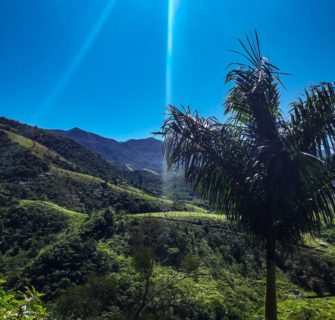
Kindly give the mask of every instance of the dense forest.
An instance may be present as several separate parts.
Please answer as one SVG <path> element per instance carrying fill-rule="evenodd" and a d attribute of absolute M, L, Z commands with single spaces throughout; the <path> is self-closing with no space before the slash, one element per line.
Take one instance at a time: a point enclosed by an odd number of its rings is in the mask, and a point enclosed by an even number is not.
<path fill-rule="evenodd" d="M 1 203 L 0 270 L 2 281 L 0 293 L 0 311 L 9 319 L 46 319 L 156 319 L 261 319 L 264 311 L 264 270 L 265 263 L 263 251 L 235 227 L 227 223 L 223 216 L 210 213 L 206 209 L 180 201 L 173 201 L 165 197 L 156 197 L 132 186 L 129 172 L 122 172 L 73 141 L 55 135 L 44 130 L 1 118 L 0 135 L 0 195 Z M 276 260 L 278 272 L 279 319 L 334 319 L 335 302 L 332 297 L 335 293 L 335 227 L 323 227 L 321 238 L 308 239 L 308 245 L 300 247 L 297 253 L 283 255 L 278 251 Z"/>

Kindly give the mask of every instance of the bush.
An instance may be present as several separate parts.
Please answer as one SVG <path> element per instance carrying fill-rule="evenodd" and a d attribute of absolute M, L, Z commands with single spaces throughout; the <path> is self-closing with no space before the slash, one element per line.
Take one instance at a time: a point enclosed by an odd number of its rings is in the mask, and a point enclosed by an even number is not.
<path fill-rule="evenodd" d="M 110 277 L 90 277 L 87 283 L 69 289 L 62 295 L 58 299 L 56 303 L 56 314 L 59 319 L 96 319 L 102 312 L 106 311 L 112 302 L 116 297 L 116 282 L 114 278 Z"/>
<path fill-rule="evenodd" d="M 26 288 L 25 292 L 20 292 L 6 291 L 0 286 L 0 313 L 3 319 L 12 319 L 21 320 L 25 319 L 34 320 L 38 320 L 47 319 L 48 313 L 46 309 L 43 305 L 40 299 L 41 295 L 32 288 Z M 0 284 L 4 284 L 6 282 L 4 280 L 0 280 Z"/>

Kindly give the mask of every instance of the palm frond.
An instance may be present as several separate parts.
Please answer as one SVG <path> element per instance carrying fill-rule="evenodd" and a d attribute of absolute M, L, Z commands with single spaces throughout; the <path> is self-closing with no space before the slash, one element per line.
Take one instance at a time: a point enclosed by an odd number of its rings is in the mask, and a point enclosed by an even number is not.
<path fill-rule="evenodd" d="M 237 208 L 237 199 L 240 195 L 241 187 L 246 182 L 245 170 L 242 168 L 249 165 L 248 152 L 237 138 L 238 132 L 233 127 L 220 124 L 215 118 L 206 119 L 201 117 L 196 113 L 192 115 L 187 107 L 183 112 L 173 106 L 169 106 L 169 112 L 170 116 L 163 125 L 161 133 L 165 139 L 165 153 L 167 161 L 169 167 L 176 166 L 180 168 L 184 171 L 186 181 L 190 182 L 196 190 L 200 192 L 202 196 L 209 199 L 212 205 L 217 211 L 234 214 Z"/>
<path fill-rule="evenodd" d="M 291 117 L 288 122 L 283 118 L 279 106 L 280 71 L 261 55 L 258 37 L 256 32 L 255 35 L 247 38 L 245 43 L 240 42 L 243 50 L 240 54 L 247 60 L 247 64 L 233 63 L 225 81 L 234 83 L 225 102 L 225 113 L 231 117 L 223 124 L 214 118 L 202 118 L 195 111 L 193 115 L 188 107 L 181 111 L 173 106 L 169 106 L 169 116 L 164 123 L 160 133 L 165 139 L 165 154 L 169 167 L 177 166 L 184 171 L 185 178 L 212 206 L 219 213 L 225 213 L 230 221 L 236 223 L 243 229 L 262 242 L 266 242 L 270 235 L 275 234 L 275 240 L 285 248 L 303 242 L 304 234 L 309 233 L 316 236 L 322 224 L 331 222 L 334 217 L 335 207 L 335 156 L 334 152 L 335 140 L 335 103 L 334 84 L 320 84 L 305 92 L 305 97 L 292 104 Z"/>
<path fill-rule="evenodd" d="M 322 224 L 326 223 L 331 223 L 334 216 L 335 200 L 335 188 L 333 184 L 334 176 L 333 172 L 328 170 L 328 164 L 317 157 L 304 152 L 298 152 L 287 166 L 287 176 L 281 180 L 276 179 L 277 183 L 284 182 L 282 190 L 278 195 L 280 199 L 276 208 L 278 213 L 277 226 L 278 233 L 277 238 L 282 244 L 297 243 L 303 242 L 305 233 L 308 233 L 315 236 L 319 234 Z"/>
<path fill-rule="evenodd" d="M 232 82 L 233 86 L 229 93 L 228 97 L 225 104 L 225 113 L 231 115 L 231 122 L 244 128 L 246 136 L 254 140 L 262 141 L 274 139 L 277 135 L 278 119 L 282 119 L 279 107 L 279 94 L 278 87 L 280 83 L 280 73 L 276 67 L 269 63 L 268 59 L 262 56 L 257 33 L 256 31 L 254 36 L 246 36 L 246 43 L 239 40 L 243 50 L 242 52 L 233 51 L 243 56 L 250 64 L 237 63 L 233 64 L 234 68 L 226 75 L 226 83 Z"/>
<path fill-rule="evenodd" d="M 299 99 L 291 105 L 289 130 L 288 131 L 288 139 L 294 139 L 295 141 L 303 151 L 310 153 L 323 159 L 329 158 L 334 154 L 335 142 L 335 88 L 334 83 L 323 83 L 319 85 L 311 87 L 309 91 L 305 90 L 305 97 Z"/>

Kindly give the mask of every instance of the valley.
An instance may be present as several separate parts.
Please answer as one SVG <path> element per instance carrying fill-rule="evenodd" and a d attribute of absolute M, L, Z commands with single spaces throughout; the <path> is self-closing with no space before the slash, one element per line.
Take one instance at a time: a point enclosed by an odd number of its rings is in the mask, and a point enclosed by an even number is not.
<path fill-rule="evenodd" d="M 264 258 L 260 250 L 235 227 L 228 224 L 224 215 L 212 213 L 207 206 L 195 204 L 189 199 L 175 201 L 154 193 L 148 193 L 131 184 L 130 171 L 125 172 L 71 139 L 1 117 L 0 122 L 0 147 L 1 255 L 0 266 L 1 278 L 6 280 L 5 287 L 23 291 L 25 287 L 32 287 L 44 294 L 41 298 L 48 313 L 64 319 L 135 319 L 140 312 L 143 317 L 159 317 L 163 319 L 262 319 L 263 310 Z M 302 315 L 310 313 L 310 319 L 330 319 L 334 318 L 335 270 L 335 227 L 324 228 L 320 239 L 311 239 L 308 246 L 291 256 L 278 255 L 279 281 L 279 319 L 304 319 Z M 144 297 L 145 287 L 149 293 Z"/>

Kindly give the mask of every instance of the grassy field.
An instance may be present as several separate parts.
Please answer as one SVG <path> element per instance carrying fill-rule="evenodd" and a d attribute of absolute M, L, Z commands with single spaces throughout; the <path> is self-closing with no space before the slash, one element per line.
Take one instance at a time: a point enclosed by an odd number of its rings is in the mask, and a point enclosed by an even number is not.
<path fill-rule="evenodd" d="M 49 201 L 36 200 L 32 200 L 24 199 L 25 200 L 20 200 L 19 206 L 30 207 L 37 207 L 41 209 L 61 214 L 69 217 L 75 220 L 79 221 L 83 221 L 87 215 L 83 213 L 81 213 L 67 209 Z"/>
<path fill-rule="evenodd" d="M 173 211 L 169 212 L 164 212 L 146 213 L 142 213 L 129 215 L 130 217 L 135 218 L 157 218 L 175 220 L 182 220 L 193 221 L 204 220 L 218 222 L 225 222 L 226 220 L 225 216 L 223 215 L 216 214 L 212 213 L 208 213 L 200 211 L 192 211 L 194 212 L 188 211 Z"/>

